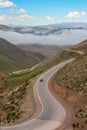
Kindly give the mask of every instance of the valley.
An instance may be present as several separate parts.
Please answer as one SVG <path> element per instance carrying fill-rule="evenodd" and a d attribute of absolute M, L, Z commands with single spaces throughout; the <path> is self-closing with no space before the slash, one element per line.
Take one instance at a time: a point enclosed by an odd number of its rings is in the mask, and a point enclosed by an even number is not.
<path fill-rule="evenodd" d="M 60 130 L 66 129 L 73 130 L 82 130 L 80 129 L 86 130 L 87 112 L 87 105 L 86 107 L 87 101 L 86 102 L 87 94 L 87 44 L 87 40 L 73 46 L 67 45 L 57 46 L 59 45 L 44 45 L 36 43 L 37 44 L 23 44 L 15 45 L 6 40 L 2 38 L 0 38 L 0 121 L 2 126 L 4 126 L 8 125 L 9 129 L 9 125 L 14 125 L 13 126 L 18 123 L 21 123 L 26 120 L 34 118 L 37 116 L 41 109 L 41 105 L 38 101 L 38 96 L 37 99 L 34 92 L 35 86 L 35 84 L 39 76 L 40 76 L 45 73 L 53 67 L 73 58 L 74 58 L 74 60 L 63 67 L 55 74 L 54 78 L 52 78 L 51 82 L 50 89 L 54 97 L 62 104 L 61 100 L 59 100 L 59 96 L 62 99 L 64 104 L 66 104 L 65 103 L 69 105 L 72 111 L 71 112 L 70 120 L 64 127 L 60 126 Z M 26 70 L 20 73 L 14 73 L 12 72 L 19 71 L 19 72 L 22 70 Z M 78 53 L 78 52 L 82 52 L 83 53 Z"/>
<path fill-rule="evenodd" d="M 87 130 L 87 0 L 24 0 L 0 0 L 0 130 Z"/>

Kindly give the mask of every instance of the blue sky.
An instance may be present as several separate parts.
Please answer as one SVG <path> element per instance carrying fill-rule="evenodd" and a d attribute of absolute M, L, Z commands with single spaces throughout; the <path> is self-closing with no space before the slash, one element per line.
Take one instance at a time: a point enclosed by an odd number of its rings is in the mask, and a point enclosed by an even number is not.
<path fill-rule="evenodd" d="M 63 22 L 87 22 L 87 0 L 0 0 L 0 22 L 1 24 L 5 24 L 24 25 L 29 25 L 27 26 L 36 25 L 40 25 L 51 24 Z"/>

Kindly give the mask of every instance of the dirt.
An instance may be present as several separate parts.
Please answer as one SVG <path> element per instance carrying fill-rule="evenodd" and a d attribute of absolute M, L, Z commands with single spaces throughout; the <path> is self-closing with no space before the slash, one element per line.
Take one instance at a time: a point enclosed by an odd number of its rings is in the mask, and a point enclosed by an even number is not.
<path fill-rule="evenodd" d="M 80 106 L 85 106 L 86 103 L 87 105 L 87 94 L 84 94 L 80 92 L 81 93 L 77 93 L 67 89 L 67 88 L 63 86 L 59 86 L 56 81 L 55 79 L 56 75 L 55 75 L 50 79 L 49 84 L 49 88 L 54 97 L 61 103 L 64 108 L 66 112 L 66 116 L 67 115 L 63 123 L 60 127 L 60 128 L 55 129 L 58 130 L 87 130 L 87 122 L 86 122 L 87 120 L 81 119 L 81 117 L 79 118 L 74 115 L 76 115 L 76 111 L 80 109 L 82 107 Z M 36 80 L 36 79 L 32 82 L 33 83 L 27 86 L 27 91 L 26 96 L 23 100 L 23 103 L 21 107 L 22 113 L 22 115 L 20 119 L 15 122 L 15 124 L 20 123 L 27 120 L 30 120 L 38 115 L 41 111 L 41 105 L 38 99 L 36 89 L 37 89 L 36 86 L 37 82 L 35 82 Z M 73 128 L 72 125 L 76 123 L 78 123 L 78 121 L 80 125 L 81 124 L 79 128 Z"/>
<path fill-rule="evenodd" d="M 36 85 L 37 81 L 36 83 L 38 77 L 36 77 L 36 78 L 32 80 L 30 84 L 27 86 L 27 90 L 26 95 L 22 100 L 22 104 L 20 109 L 21 113 L 21 117 L 14 122 L 12 122 L 8 124 L 2 124 L 4 125 L 8 125 L 6 126 L 13 125 L 24 122 L 27 120 L 30 120 L 37 116 L 38 116 L 41 111 L 42 110 L 41 105 L 38 99 L 36 91 L 37 91 Z M 4 93 L 9 93 L 13 90 L 12 87 L 7 87 L 6 89 L 4 88 L 0 88 L 0 92 L 1 94 Z M 6 116 L 6 114 L 2 112 L 3 116 Z M 14 87 L 14 91 L 16 88 L 18 87 Z"/>
<path fill-rule="evenodd" d="M 64 122 L 63 123 L 60 127 L 60 128 L 55 129 L 58 130 L 87 130 L 87 118 L 76 117 L 77 110 L 81 109 L 81 107 L 87 105 L 87 94 L 80 93 L 74 92 L 70 90 L 63 86 L 59 86 L 56 81 L 55 79 L 56 75 L 55 75 L 50 79 L 49 84 L 49 88 L 51 92 L 54 96 L 63 106 L 65 108 L 66 114 L 67 115 Z"/>
<path fill-rule="evenodd" d="M 22 115 L 21 113 L 21 118 L 17 120 L 14 124 L 16 124 L 24 122 L 27 120 L 30 120 L 39 115 L 42 109 L 41 105 L 38 99 L 36 91 L 37 91 L 36 88 L 37 90 L 36 85 L 37 81 L 36 83 L 37 78 L 35 79 L 31 82 L 32 83 L 27 86 L 27 91 L 26 96 L 23 100 L 23 103 L 21 107 Z"/>

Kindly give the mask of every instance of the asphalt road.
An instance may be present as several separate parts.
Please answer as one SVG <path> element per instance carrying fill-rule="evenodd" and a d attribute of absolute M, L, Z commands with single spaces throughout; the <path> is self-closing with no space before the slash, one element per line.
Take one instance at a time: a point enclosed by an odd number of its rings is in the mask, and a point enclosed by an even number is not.
<path fill-rule="evenodd" d="M 71 59 L 69 60 L 68 60 L 52 68 L 42 75 L 40 77 L 37 81 L 37 91 L 38 97 L 42 105 L 42 112 L 34 119 L 33 119 L 30 121 L 23 122 L 23 123 L 12 126 L 1 127 L 1 130 L 53 130 L 58 127 L 62 124 L 65 118 L 66 114 L 64 109 L 60 103 L 53 97 L 48 88 L 48 82 L 49 80 L 52 76 L 53 75 L 62 67 L 73 60 L 75 59 Z M 43 78 L 43 82 L 40 82 L 40 79 Z"/>

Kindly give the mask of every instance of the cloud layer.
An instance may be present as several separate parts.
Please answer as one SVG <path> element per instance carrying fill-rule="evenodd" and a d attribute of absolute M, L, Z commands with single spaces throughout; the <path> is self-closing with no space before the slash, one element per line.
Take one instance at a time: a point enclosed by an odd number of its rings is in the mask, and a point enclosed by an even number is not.
<path fill-rule="evenodd" d="M 57 22 L 61 22 L 61 20 L 63 21 L 67 21 L 68 19 L 68 21 L 72 18 L 78 18 L 82 17 L 82 19 L 79 20 L 83 21 L 84 18 L 83 17 L 85 17 L 87 19 L 85 16 L 87 16 L 87 15 L 86 11 L 78 12 L 80 11 L 73 11 L 69 12 L 65 17 L 64 15 L 64 13 L 61 17 L 60 14 L 62 14 L 62 10 L 61 8 L 61 12 L 58 13 L 60 13 L 57 17 L 55 13 L 54 15 L 52 14 L 54 16 L 49 16 L 51 15 L 50 13 L 46 15 L 43 16 L 45 17 L 39 16 L 35 16 L 30 14 L 28 8 L 25 7 L 25 10 L 23 7 L 19 7 L 19 5 L 16 5 L 18 4 L 16 0 L 15 3 L 16 1 L 16 4 L 11 0 L 0 0 L 0 24 L 11 24 L 18 25 L 16 24 L 21 25 L 40 25 L 40 23 L 43 24 L 54 24 L 54 22 L 59 23 Z M 76 23 L 76 21 L 78 19 L 74 19 Z M 34 14 L 36 14 L 35 11 Z"/>
<path fill-rule="evenodd" d="M 36 17 L 28 15 L 29 14 L 23 14 L 25 15 L 21 14 L 23 15 L 15 16 L 15 17 L 3 15 L 4 16 L 0 16 L 0 23 L 4 23 L 2 24 L 6 23 L 7 24 L 16 23 L 16 24 L 20 22 L 25 22 L 25 20 L 32 20 L 36 19 Z"/>
<path fill-rule="evenodd" d="M 69 12 L 67 16 L 64 17 L 67 18 L 79 18 L 87 15 L 87 13 L 83 11 L 84 12 L 79 12 L 75 11 L 73 12 Z"/>
<path fill-rule="evenodd" d="M 24 9 L 22 8 L 20 9 L 10 9 L 9 12 L 13 14 L 24 14 L 28 12 Z"/>
<path fill-rule="evenodd" d="M 49 20 L 55 20 L 55 18 L 50 16 L 46 16 L 46 19 Z"/>
<path fill-rule="evenodd" d="M 8 0 L 0 0 L 0 8 L 10 7 L 14 7 L 16 5 L 14 3 Z"/>

